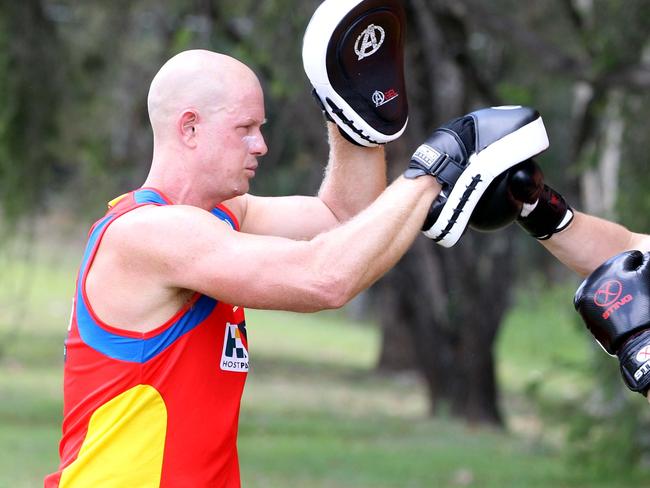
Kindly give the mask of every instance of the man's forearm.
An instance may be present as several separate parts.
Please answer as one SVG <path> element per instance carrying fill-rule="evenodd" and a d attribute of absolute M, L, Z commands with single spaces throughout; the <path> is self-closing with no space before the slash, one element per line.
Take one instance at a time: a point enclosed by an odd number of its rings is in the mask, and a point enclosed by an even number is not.
<path fill-rule="evenodd" d="M 310 256 L 314 256 L 314 262 L 308 269 L 314 269 L 317 281 L 336 293 L 337 297 L 334 303 L 336 307 L 341 306 L 361 291 L 367 288 L 386 272 L 393 267 L 411 245 L 419 233 L 428 209 L 440 190 L 440 184 L 433 178 L 425 176 L 414 180 L 409 180 L 402 177 L 397 178 L 376 201 L 348 223 L 318 236 L 310 242 Z"/>
<path fill-rule="evenodd" d="M 377 198 L 386 187 L 386 166 L 384 150 L 383 146 L 369 148 L 357 146 L 350 143 L 343 138 L 334 123 L 327 123 L 330 148 L 329 160 L 324 179 L 319 192 L 319 197 L 330 209 L 340 222 L 344 222 L 364 209 Z"/>
<path fill-rule="evenodd" d="M 568 228 L 554 235 L 548 240 L 540 241 L 548 251 L 569 268 L 582 276 L 586 276 L 607 259 L 621 252 L 632 249 L 649 250 L 650 236 L 634 233 L 619 224 L 579 212 L 575 212 L 575 218 Z"/>

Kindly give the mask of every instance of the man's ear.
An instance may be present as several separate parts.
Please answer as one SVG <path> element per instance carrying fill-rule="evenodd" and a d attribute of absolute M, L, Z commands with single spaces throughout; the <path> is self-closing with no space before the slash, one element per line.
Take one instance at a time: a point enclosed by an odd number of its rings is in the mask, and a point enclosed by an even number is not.
<path fill-rule="evenodd" d="M 198 119 L 198 113 L 193 110 L 185 110 L 181 116 L 179 123 L 179 127 L 182 139 L 185 144 L 192 148 L 196 147 L 196 138 Z"/>

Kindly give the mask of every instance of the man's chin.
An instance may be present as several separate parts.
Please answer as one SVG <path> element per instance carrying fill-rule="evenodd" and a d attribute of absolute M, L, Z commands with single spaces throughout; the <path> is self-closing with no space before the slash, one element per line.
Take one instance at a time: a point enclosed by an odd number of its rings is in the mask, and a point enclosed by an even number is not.
<path fill-rule="evenodd" d="M 246 194 L 249 190 L 250 186 L 247 180 L 246 182 L 239 185 L 233 189 L 233 196 L 240 196 Z"/>

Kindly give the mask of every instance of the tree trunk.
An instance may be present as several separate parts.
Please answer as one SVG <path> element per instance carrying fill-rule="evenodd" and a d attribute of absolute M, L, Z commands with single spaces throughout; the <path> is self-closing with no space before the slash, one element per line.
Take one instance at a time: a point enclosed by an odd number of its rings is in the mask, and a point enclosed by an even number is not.
<path fill-rule="evenodd" d="M 380 367 L 384 369 L 403 369 L 414 364 L 426 381 L 432 413 L 447 413 L 474 423 L 501 424 L 493 352 L 494 343 L 500 322 L 508 303 L 512 275 L 510 239 L 505 234 L 486 236 L 473 232 L 464 235 L 462 245 L 451 249 L 436 249 L 434 243 L 423 237 L 418 240 L 398 265 L 377 285 L 384 334 Z"/>
<path fill-rule="evenodd" d="M 443 249 L 424 237 L 418 239 L 401 261 L 375 288 L 380 297 L 381 321 L 384 333 L 379 367 L 398 369 L 414 365 L 426 380 L 432 413 L 447 413 L 474 423 L 501 425 L 493 352 L 494 343 L 500 322 L 507 305 L 512 275 L 511 242 L 505 231 L 487 236 L 470 230 L 465 234 L 458 245 L 451 249 Z M 414 148 L 424 139 L 431 129 L 448 119 L 466 112 L 468 106 L 474 106 L 473 96 L 481 97 L 492 92 L 479 78 L 464 51 L 467 41 L 463 22 L 450 11 L 433 6 L 421 0 L 413 0 L 409 5 L 412 23 L 410 38 L 419 40 L 409 46 L 407 57 L 411 58 L 409 96 L 411 107 L 409 132 L 412 140 L 397 147 L 404 152 L 394 160 L 405 161 L 411 155 L 405 147 Z"/>

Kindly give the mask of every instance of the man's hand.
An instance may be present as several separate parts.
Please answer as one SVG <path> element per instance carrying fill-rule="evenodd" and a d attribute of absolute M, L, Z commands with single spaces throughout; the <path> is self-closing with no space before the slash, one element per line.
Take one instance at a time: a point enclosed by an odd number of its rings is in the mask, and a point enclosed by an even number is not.
<path fill-rule="evenodd" d="M 357 145 L 373 147 L 397 139 L 404 131 L 408 118 L 408 109 L 404 71 L 404 48 L 406 20 L 403 2 L 399 0 L 384 0 L 379 4 L 373 0 L 325 0 L 314 13 L 305 33 L 302 52 L 304 69 L 313 86 L 313 93 L 328 120 L 335 122 L 344 137 Z"/>
<path fill-rule="evenodd" d="M 423 175 L 433 175 L 444 188 L 433 204 L 423 228 L 425 235 L 445 247 L 452 247 L 461 237 L 477 204 L 494 179 L 518 163 L 544 151 L 548 146 L 548 138 L 541 118 L 538 112 L 532 108 L 507 106 L 482 109 L 448 122 L 434 131 L 427 141 L 416 150 L 404 175 L 408 178 L 416 178 Z"/>
<path fill-rule="evenodd" d="M 622 253 L 608 260 L 585 279 L 576 292 L 574 299 L 574 305 L 594 337 L 607 353 L 618 356 L 622 376 L 629 389 L 645 396 L 650 388 L 650 253 L 633 250 Z"/>

